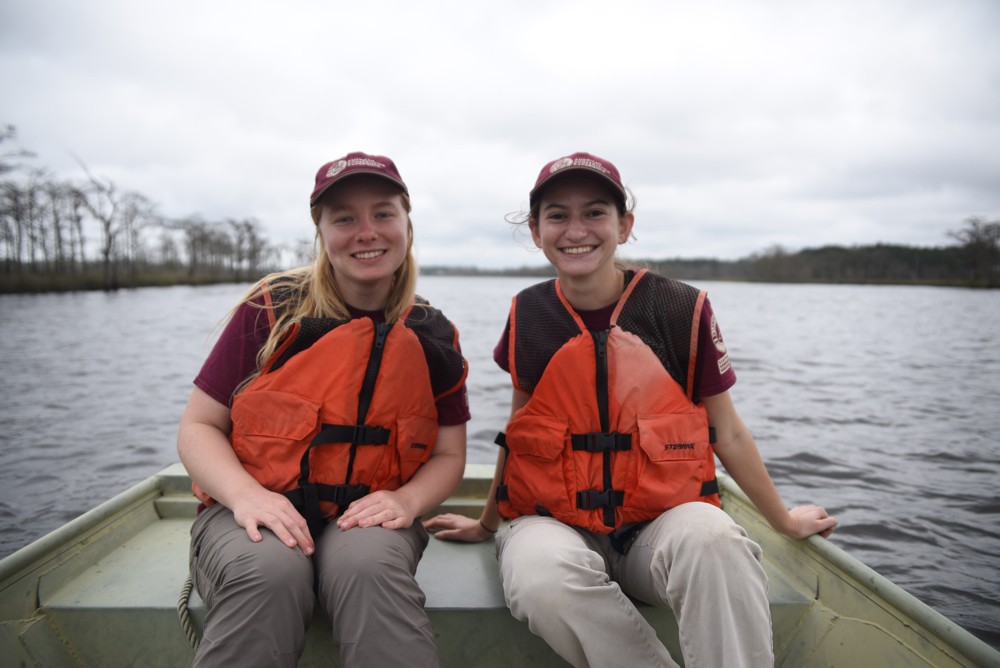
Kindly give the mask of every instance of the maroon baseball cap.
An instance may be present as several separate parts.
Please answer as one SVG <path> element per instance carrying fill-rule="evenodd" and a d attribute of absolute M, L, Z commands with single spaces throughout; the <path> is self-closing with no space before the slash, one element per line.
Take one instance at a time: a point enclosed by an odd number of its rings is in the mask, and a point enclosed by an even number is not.
<path fill-rule="evenodd" d="M 397 185 L 408 195 L 408 190 L 392 160 L 385 156 L 371 155 L 360 152 L 352 152 L 343 157 L 325 164 L 317 171 L 314 188 L 310 197 L 310 207 L 315 206 L 320 197 L 335 183 L 349 176 L 360 174 L 370 174 L 380 176 L 389 180 Z"/>
<path fill-rule="evenodd" d="M 551 161 L 543 167 L 529 196 L 530 205 L 534 205 L 536 197 L 543 186 L 555 177 L 573 171 L 582 171 L 592 173 L 602 177 L 612 186 L 616 195 L 620 195 L 623 203 L 627 198 L 626 192 L 617 169 L 611 162 L 589 153 L 583 152 L 577 152 L 570 155 Z"/>

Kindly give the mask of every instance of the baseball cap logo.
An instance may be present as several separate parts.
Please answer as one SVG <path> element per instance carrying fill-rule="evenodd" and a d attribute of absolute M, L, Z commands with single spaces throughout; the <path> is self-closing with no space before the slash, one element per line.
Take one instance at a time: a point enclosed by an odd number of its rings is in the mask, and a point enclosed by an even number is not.
<path fill-rule="evenodd" d="M 554 173 L 560 170 L 572 166 L 574 163 L 574 159 L 567 157 L 557 161 L 553 163 L 549 170 L 550 173 Z"/>
<path fill-rule="evenodd" d="M 326 177 L 329 178 L 334 176 L 342 171 L 347 167 L 347 161 L 342 159 L 332 163 L 326 173 Z"/>

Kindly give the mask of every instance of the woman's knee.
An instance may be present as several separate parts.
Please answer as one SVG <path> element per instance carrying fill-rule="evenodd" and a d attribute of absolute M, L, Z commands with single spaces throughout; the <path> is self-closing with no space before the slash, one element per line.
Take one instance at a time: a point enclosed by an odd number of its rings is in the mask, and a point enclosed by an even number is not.
<path fill-rule="evenodd" d="M 313 570 L 310 560 L 296 548 L 288 548 L 274 538 L 275 545 L 264 546 L 260 543 L 254 545 L 263 547 L 259 550 L 249 549 L 226 566 L 226 579 L 231 587 L 242 587 L 258 591 L 265 597 L 287 597 L 311 602 L 313 597 Z"/>
<path fill-rule="evenodd" d="M 374 527 L 370 528 L 357 528 L 324 537 L 317 555 L 319 566 L 318 586 L 322 592 L 334 592 L 365 591 L 372 588 L 381 589 L 388 587 L 418 588 L 413 584 L 415 573 L 423 548 L 419 532 L 404 530 L 396 531 Z"/>
<path fill-rule="evenodd" d="M 508 605 L 516 616 L 523 619 L 534 613 L 554 614 L 563 609 L 575 608 L 590 587 L 608 586 L 610 580 L 604 560 L 599 553 L 583 546 L 563 546 L 559 548 L 538 545 L 531 540 L 522 545 L 505 549 L 500 563 L 503 588 Z"/>
<path fill-rule="evenodd" d="M 735 552 L 745 552 L 752 546 L 759 553 L 759 548 L 748 538 L 744 529 L 718 507 L 704 503 L 697 502 L 682 505 L 670 510 L 655 521 L 650 537 L 660 544 L 675 543 L 678 549 L 690 550 L 705 555 L 717 554 L 724 557 Z"/>

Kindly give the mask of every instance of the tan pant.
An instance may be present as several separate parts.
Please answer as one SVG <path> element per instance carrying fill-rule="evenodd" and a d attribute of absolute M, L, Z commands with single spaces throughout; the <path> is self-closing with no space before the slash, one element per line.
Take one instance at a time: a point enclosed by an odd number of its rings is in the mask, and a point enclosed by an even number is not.
<path fill-rule="evenodd" d="M 304 648 L 305 634 L 317 598 L 332 625 L 333 643 L 340 646 L 340 664 L 343 668 L 396 666 L 431 667 L 440 665 L 432 630 L 424 608 L 425 597 L 413 577 L 429 537 L 419 522 L 404 530 L 389 530 L 378 527 L 343 531 L 330 524 L 317 542 L 317 552 L 310 558 L 282 544 L 272 533 L 263 529 L 264 540 L 253 544 L 228 509 L 216 504 L 202 513 L 192 526 L 191 567 L 196 586 L 208 609 L 203 637 L 194 660 L 194 666 L 295 666 Z"/>
<path fill-rule="evenodd" d="M 545 639 L 556 652 L 574 666 L 613 667 L 678 666 L 629 597 L 654 605 L 671 607 L 677 619 L 686 668 L 724 667 L 728 668 L 773 666 L 770 610 L 766 594 L 767 578 L 760 563 L 761 549 L 721 509 L 698 501 L 671 509 L 642 529 L 625 556 L 613 550 L 608 537 L 571 527 L 549 517 L 529 516 L 516 519 L 497 537 L 497 551 L 505 596 L 514 618 L 527 622 L 531 631 Z"/>

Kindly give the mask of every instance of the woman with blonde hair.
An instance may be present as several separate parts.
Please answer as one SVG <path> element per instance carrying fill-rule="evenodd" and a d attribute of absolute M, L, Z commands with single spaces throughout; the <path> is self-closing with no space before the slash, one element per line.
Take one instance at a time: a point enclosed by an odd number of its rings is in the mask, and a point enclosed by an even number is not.
<path fill-rule="evenodd" d="M 453 323 L 415 294 L 416 275 L 409 193 L 392 159 L 353 152 L 318 169 L 310 201 L 318 252 L 314 264 L 266 277 L 241 300 L 199 374 L 179 427 L 178 452 L 204 505 L 192 528 L 191 569 L 193 580 L 208 609 L 203 637 L 195 657 L 195 666 L 295 666 L 304 646 L 305 632 L 316 600 L 330 621 L 342 666 L 438 665 L 437 653 L 415 572 L 428 538 L 418 518 L 447 498 L 461 480 L 465 458 L 465 424 L 469 418 L 465 384 L 467 371 Z"/>

